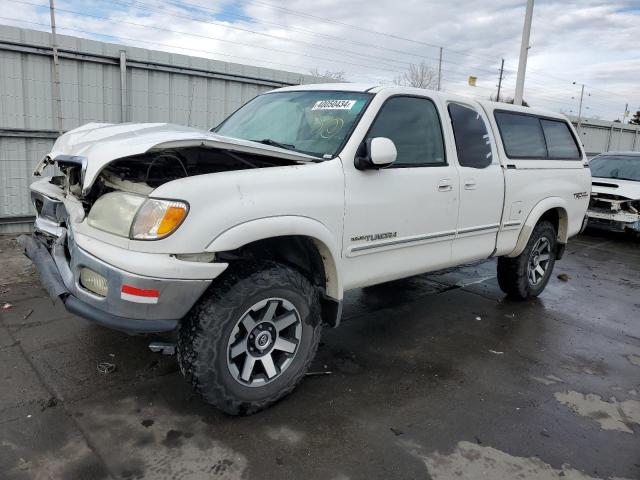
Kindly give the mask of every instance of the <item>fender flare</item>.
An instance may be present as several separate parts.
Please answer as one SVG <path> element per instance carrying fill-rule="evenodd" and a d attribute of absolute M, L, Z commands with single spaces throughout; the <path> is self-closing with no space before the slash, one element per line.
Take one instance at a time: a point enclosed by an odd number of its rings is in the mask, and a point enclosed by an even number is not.
<path fill-rule="evenodd" d="M 269 238 L 294 235 L 310 237 L 321 256 L 324 265 L 326 280 L 326 295 L 336 300 L 343 300 L 343 289 L 340 260 L 341 259 L 340 250 L 330 230 L 322 223 L 309 217 L 299 216 L 275 216 L 251 220 L 234 226 L 223 232 L 210 242 L 205 250 L 209 252 L 220 252 L 234 250 L 250 243 Z"/>
<path fill-rule="evenodd" d="M 531 233 L 542 216 L 547 212 L 551 210 L 558 210 L 558 215 L 559 219 L 558 226 L 557 239 L 559 243 L 564 244 L 568 242 L 568 223 L 567 204 L 566 200 L 560 197 L 547 197 L 535 205 L 530 212 L 521 230 L 514 250 L 509 253 L 506 257 L 516 257 L 521 254 L 524 250 L 529 240 Z"/>

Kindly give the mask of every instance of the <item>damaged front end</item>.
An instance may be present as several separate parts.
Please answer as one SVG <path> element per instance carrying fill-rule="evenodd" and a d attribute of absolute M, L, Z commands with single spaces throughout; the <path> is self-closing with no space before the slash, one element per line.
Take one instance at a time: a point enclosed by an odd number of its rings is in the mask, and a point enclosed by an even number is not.
<path fill-rule="evenodd" d="M 640 233 L 640 199 L 632 199 L 610 193 L 592 192 L 587 214 L 589 221 L 588 226 L 595 228 L 618 232 L 630 232 Z"/>
<path fill-rule="evenodd" d="M 188 177 L 242 170 L 309 163 L 308 156 L 249 142 L 237 141 L 205 132 L 162 125 L 98 126 L 94 128 L 82 128 L 63 135 L 36 168 L 34 175 L 41 178 L 31 185 L 31 197 L 36 213 L 34 234 L 20 237 L 19 241 L 39 271 L 42 284 L 52 298 L 62 300 L 69 311 L 107 327 L 131 333 L 161 332 L 174 329 L 214 279 L 224 271 L 229 264 L 216 261 L 214 254 L 202 251 L 171 253 L 165 249 L 138 248 L 134 245 L 167 237 L 179 228 L 189 213 L 189 204 L 179 199 L 154 198 L 153 192 L 161 185 Z M 43 176 L 46 169 L 53 169 L 52 176 Z"/>

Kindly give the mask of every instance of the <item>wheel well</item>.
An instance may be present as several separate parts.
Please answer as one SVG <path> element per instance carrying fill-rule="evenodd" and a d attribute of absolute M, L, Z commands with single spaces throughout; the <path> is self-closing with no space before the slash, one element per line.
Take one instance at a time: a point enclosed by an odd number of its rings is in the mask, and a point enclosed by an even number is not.
<path fill-rule="evenodd" d="M 538 222 L 538 223 L 544 221 L 548 221 L 553 225 L 556 232 L 556 234 L 559 230 L 559 217 L 558 210 L 559 209 L 556 208 L 549 210 L 542 215 Z"/>
<path fill-rule="evenodd" d="M 540 218 L 538 222 L 546 220 L 550 222 L 553 226 L 556 232 L 558 241 L 560 243 L 566 243 L 567 239 L 568 220 L 566 211 L 563 208 L 557 207 L 546 211 Z"/>
<path fill-rule="evenodd" d="M 311 237 L 299 235 L 275 237 L 254 241 L 235 250 L 218 253 L 218 257 L 222 260 L 231 262 L 235 261 L 270 260 L 291 266 L 307 277 L 318 290 L 321 304 L 323 323 L 335 327 L 339 326 L 342 309 L 342 302 L 333 296 L 327 294 L 328 286 L 330 280 L 325 268 L 323 253 L 319 250 L 322 246 L 317 244 Z"/>
<path fill-rule="evenodd" d="M 324 264 L 321 256 L 312 239 L 305 236 L 294 235 L 269 238 L 255 241 L 247 244 L 233 251 L 223 252 L 218 254 L 221 259 L 226 261 L 243 260 L 271 260 L 294 267 L 302 273 L 316 286 L 324 293 L 326 286 L 326 278 Z"/>

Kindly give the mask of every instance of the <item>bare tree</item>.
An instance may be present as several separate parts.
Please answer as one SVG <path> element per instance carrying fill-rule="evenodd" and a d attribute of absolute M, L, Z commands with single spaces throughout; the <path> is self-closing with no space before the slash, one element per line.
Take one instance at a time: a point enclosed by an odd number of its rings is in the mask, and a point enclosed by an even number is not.
<path fill-rule="evenodd" d="M 515 100 L 511 97 L 500 97 L 502 98 L 498 101 L 502 103 L 513 104 Z M 522 106 L 528 107 L 530 106 L 527 101 L 523 99 L 522 102 Z M 492 93 L 489 98 L 490 101 L 497 101 L 495 96 Z"/>
<path fill-rule="evenodd" d="M 345 71 L 333 71 L 325 70 L 322 74 L 317 67 L 309 70 L 309 74 L 314 77 L 316 77 L 320 79 L 333 81 L 338 82 L 342 82 L 346 81 L 346 76 Z"/>
<path fill-rule="evenodd" d="M 394 78 L 394 82 L 396 85 L 416 87 L 419 88 L 436 88 L 438 83 L 437 72 L 434 68 L 422 61 L 419 65 L 411 64 L 408 70 L 398 75 Z"/>

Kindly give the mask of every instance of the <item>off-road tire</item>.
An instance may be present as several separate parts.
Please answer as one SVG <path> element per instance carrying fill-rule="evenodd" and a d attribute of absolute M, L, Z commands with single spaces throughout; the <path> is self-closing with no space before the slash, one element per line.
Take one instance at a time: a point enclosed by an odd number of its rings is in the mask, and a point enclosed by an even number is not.
<path fill-rule="evenodd" d="M 304 376 L 317 350 L 320 338 L 322 326 L 318 291 L 305 276 L 293 268 L 274 262 L 234 264 L 212 285 L 181 323 L 178 330 L 177 358 L 183 376 L 208 403 L 231 415 L 251 415 L 271 405 L 292 391 Z M 232 376 L 227 365 L 228 343 L 234 327 L 243 314 L 258 301 L 274 297 L 284 298 L 293 304 L 298 311 L 303 328 L 297 353 L 288 368 L 272 381 L 263 386 L 253 387 L 242 385 Z"/>
<path fill-rule="evenodd" d="M 527 244 L 523 252 L 517 257 L 512 258 L 506 257 L 502 257 L 498 258 L 497 272 L 497 277 L 500 288 L 510 298 L 521 300 L 525 300 L 540 295 L 546 286 L 552 274 L 556 259 L 557 245 L 557 234 L 553 225 L 547 221 L 541 221 L 534 228 Z M 527 273 L 527 268 L 532 250 L 541 237 L 546 237 L 549 241 L 551 245 L 551 252 L 549 264 L 544 276 L 537 285 L 531 285 Z"/>

